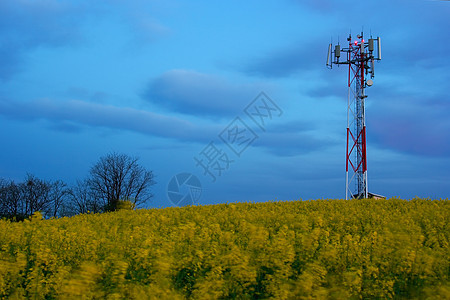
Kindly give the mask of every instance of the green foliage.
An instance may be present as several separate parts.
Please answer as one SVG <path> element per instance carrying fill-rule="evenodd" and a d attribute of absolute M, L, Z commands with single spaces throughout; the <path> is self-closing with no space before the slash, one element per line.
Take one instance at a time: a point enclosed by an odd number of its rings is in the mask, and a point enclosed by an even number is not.
<path fill-rule="evenodd" d="M 118 211 L 104 214 L 85 214 L 67 218 L 44 220 L 38 213 L 22 223 L 0 220 L 0 299 L 70 299 L 74 298 L 95 299 L 273 299 L 349 299 L 374 298 L 421 299 L 425 298 L 450 299 L 450 221 L 450 204 L 448 200 L 373 200 L 329 200 L 228 204 L 145 210 L 132 210 L 131 202 L 125 200 Z"/>

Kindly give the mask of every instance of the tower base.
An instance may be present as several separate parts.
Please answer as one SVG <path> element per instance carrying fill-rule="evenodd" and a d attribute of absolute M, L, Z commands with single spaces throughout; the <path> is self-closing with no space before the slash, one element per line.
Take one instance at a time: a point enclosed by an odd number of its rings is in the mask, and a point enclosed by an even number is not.
<path fill-rule="evenodd" d="M 386 197 L 382 195 L 377 194 L 369 192 L 368 193 L 368 199 L 386 199 Z M 364 199 L 363 195 L 353 194 L 355 195 L 352 195 L 351 199 Z"/>

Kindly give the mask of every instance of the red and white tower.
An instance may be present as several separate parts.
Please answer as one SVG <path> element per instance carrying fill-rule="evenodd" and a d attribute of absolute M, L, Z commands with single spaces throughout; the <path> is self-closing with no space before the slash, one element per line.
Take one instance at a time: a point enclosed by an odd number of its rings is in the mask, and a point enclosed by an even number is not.
<path fill-rule="evenodd" d="M 348 47 L 341 48 L 339 44 L 334 46 L 334 51 L 332 51 L 332 44 L 329 44 L 327 60 L 327 66 L 332 68 L 333 64 L 339 65 L 344 64 L 348 64 L 348 90 L 347 113 L 346 180 L 346 199 L 352 198 L 359 199 L 369 197 L 368 189 L 367 170 L 366 139 L 365 108 L 365 88 L 372 86 L 374 74 L 374 60 L 381 60 L 381 47 L 380 38 L 375 39 L 371 38 L 365 41 L 362 32 L 354 41 L 350 34 L 348 38 Z M 374 56 L 374 45 L 376 41 L 377 47 L 377 57 Z M 341 54 L 346 53 L 346 60 L 341 60 Z"/>

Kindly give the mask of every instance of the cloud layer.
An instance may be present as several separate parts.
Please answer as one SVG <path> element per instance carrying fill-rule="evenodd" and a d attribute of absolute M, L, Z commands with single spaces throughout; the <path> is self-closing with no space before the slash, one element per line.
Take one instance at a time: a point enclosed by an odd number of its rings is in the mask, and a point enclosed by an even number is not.
<path fill-rule="evenodd" d="M 450 103 L 449 99 L 422 99 L 414 96 L 401 98 L 393 98 L 392 102 L 385 101 L 376 105 L 371 113 L 374 117 L 371 117 L 368 130 L 368 135 L 372 141 L 382 148 L 387 148 L 402 152 L 416 155 L 435 156 L 446 156 L 450 155 L 450 137 L 447 132 L 450 132 L 450 120 L 448 116 L 450 113 Z"/>
<path fill-rule="evenodd" d="M 84 11 L 81 6 L 64 1 L 48 0 L 42 0 L 30 1 L 22 0 L 18 1 L 14 0 L 2 0 L 0 3 L 0 55 L 2 55 L 2 68 L 0 68 L 0 79 L 7 80 L 21 68 L 23 62 L 24 56 L 28 51 L 37 49 L 39 47 L 58 47 L 78 42 L 80 39 L 80 33 L 78 29 L 79 22 L 84 18 Z"/>
<path fill-rule="evenodd" d="M 198 123 L 172 116 L 158 114 L 153 112 L 126 107 L 120 107 L 77 100 L 65 101 L 59 101 L 48 99 L 42 99 L 28 102 L 21 102 L 4 100 L 0 100 L 0 115 L 10 119 L 28 121 L 45 120 L 50 122 L 50 129 L 72 133 L 82 132 L 84 126 L 121 130 L 125 130 L 151 136 L 172 139 L 184 142 L 207 144 L 211 141 L 221 143 L 218 136 L 224 129 L 225 125 L 202 122 Z M 269 127 L 266 132 L 261 134 L 251 147 L 260 147 L 277 156 L 294 156 L 322 150 L 336 144 L 336 142 L 315 137 L 311 132 L 313 124 L 300 121 L 289 121 L 284 123 L 280 123 Z"/>
<path fill-rule="evenodd" d="M 336 141 L 322 138 L 312 132 L 315 129 L 313 124 L 301 121 L 289 121 L 284 123 L 273 126 L 270 126 L 266 133 L 262 134 L 259 139 L 255 142 L 255 146 L 264 148 L 270 153 L 274 155 L 287 157 L 308 154 L 314 151 L 321 151 L 332 146 L 336 145 Z"/>
<path fill-rule="evenodd" d="M 237 84 L 220 77 L 208 74 L 187 70 L 171 70 L 162 74 L 150 82 L 143 95 L 144 99 L 152 103 L 165 108 L 169 110 L 185 114 L 203 117 L 217 117 L 232 116 L 238 113 L 264 88 L 264 84 Z"/>
<path fill-rule="evenodd" d="M 153 136 L 176 139 L 189 142 L 206 142 L 208 137 L 212 136 L 218 131 L 219 127 L 212 125 L 205 127 L 175 117 L 162 115 L 132 108 L 112 106 L 75 100 L 62 102 L 48 99 L 42 99 L 29 102 L 13 102 L 4 100 L 0 101 L 0 114 L 9 118 L 29 121 L 36 120 L 45 120 L 50 121 L 53 127 L 61 130 L 70 131 L 77 131 L 78 126 L 102 127 L 123 130 L 127 130 Z"/>

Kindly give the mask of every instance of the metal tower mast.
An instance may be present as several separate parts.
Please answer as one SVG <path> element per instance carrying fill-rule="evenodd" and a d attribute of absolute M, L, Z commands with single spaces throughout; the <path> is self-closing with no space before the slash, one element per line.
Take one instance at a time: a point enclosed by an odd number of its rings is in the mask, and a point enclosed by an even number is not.
<path fill-rule="evenodd" d="M 347 134 L 346 167 L 346 199 L 352 198 L 359 199 L 369 197 L 367 175 L 366 136 L 365 111 L 365 88 L 373 84 L 372 78 L 374 77 L 374 60 L 381 60 L 381 47 L 380 38 L 375 39 L 371 38 L 367 41 L 364 40 L 362 32 L 354 41 L 350 34 L 347 40 L 349 46 L 341 49 L 340 45 L 335 45 L 334 51 L 332 51 L 332 44 L 329 44 L 327 60 L 327 67 L 332 68 L 333 64 L 339 65 L 344 64 L 348 64 L 348 90 L 347 113 Z M 377 58 L 373 56 L 375 40 L 377 44 Z M 346 53 L 346 61 L 340 61 L 341 53 Z"/>

